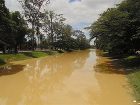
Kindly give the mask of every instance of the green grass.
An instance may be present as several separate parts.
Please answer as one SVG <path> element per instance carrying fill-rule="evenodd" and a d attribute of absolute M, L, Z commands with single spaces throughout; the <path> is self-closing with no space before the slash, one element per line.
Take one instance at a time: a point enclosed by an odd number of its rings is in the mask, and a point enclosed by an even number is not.
<path fill-rule="evenodd" d="M 140 56 L 137 56 L 133 55 L 135 56 L 128 56 L 124 58 L 123 58 L 120 60 L 123 66 L 124 65 L 126 67 L 132 68 L 132 69 L 136 67 L 139 67 L 140 65 Z"/>
<path fill-rule="evenodd" d="M 129 80 L 131 87 L 132 85 L 133 93 L 135 94 L 133 94 L 138 102 L 140 102 L 140 69 L 137 69 L 136 71 L 127 75 L 128 76 L 128 80 Z"/>
<path fill-rule="evenodd" d="M 0 54 L 0 66 L 8 63 L 12 61 L 16 61 L 23 60 L 27 59 L 34 58 L 44 57 L 50 55 L 54 55 L 58 53 L 57 51 L 45 51 L 47 52 L 43 51 L 33 51 L 31 52 L 27 52 L 16 54 Z"/>
<path fill-rule="evenodd" d="M 119 59 L 121 65 L 123 65 L 124 69 L 124 70 L 129 68 L 130 71 L 126 71 L 128 72 L 127 75 L 129 82 L 133 90 L 133 94 L 137 101 L 138 102 L 140 102 L 140 56 L 132 55 L 131 56 L 127 56 L 123 58 Z"/>
<path fill-rule="evenodd" d="M 0 54 L 0 65 L 2 65 L 8 63 L 12 61 L 15 61 L 28 59 L 31 58 L 23 54 Z"/>
<path fill-rule="evenodd" d="M 139 56 L 129 56 L 123 59 L 127 60 L 132 60 L 137 58 Z"/>
<path fill-rule="evenodd" d="M 36 51 L 32 51 L 34 52 L 27 52 L 23 53 L 24 55 L 29 57 L 36 58 L 47 56 L 48 54 L 44 52 Z"/>

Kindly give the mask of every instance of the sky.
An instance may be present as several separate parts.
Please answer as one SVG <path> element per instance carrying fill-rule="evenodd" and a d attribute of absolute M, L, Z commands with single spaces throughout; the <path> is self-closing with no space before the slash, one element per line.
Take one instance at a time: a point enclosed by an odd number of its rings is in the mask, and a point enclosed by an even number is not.
<path fill-rule="evenodd" d="M 72 25 L 74 29 L 78 29 L 84 31 L 88 38 L 88 31 L 86 30 L 84 30 L 84 28 L 90 26 L 90 24 L 94 22 L 99 18 L 99 14 L 103 13 L 108 7 L 109 8 L 116 6 L 114 5 L 119 3 L 123 0 L 49 0 L 51 1 L 49 5 L 47 7 L 48 9 L 53 10 L 56 12 L 54 13 L 63 14 L 66 19 L 66 23 Z M 17 10 L 21 11 L 21 8 L 17 0 L 4 0 L 6 1 L 6 5 L 10 10 L 11 11 L 17 11 Z"/>

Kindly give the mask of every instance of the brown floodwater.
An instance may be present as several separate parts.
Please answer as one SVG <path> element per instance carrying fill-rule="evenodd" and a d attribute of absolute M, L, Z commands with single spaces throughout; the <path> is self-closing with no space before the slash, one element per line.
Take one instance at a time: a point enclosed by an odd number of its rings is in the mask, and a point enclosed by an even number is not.
<path fill-rule="evenodd" d="M 37 59 L 33 59 L 15 62 L 14 61 L 12 66 L 4 67 L 0 69 L 0 105 L 136 105 L 133 102 L 133 98 L 131 95 L 127 79 L 123 74 L 112 73 L 108 73 L 96 72 L 94 67 L 96 66 L 98 57 L 95 50 L 86 50 L 84 51 L 80 51 L 68 53 L 47 57 Z"/>

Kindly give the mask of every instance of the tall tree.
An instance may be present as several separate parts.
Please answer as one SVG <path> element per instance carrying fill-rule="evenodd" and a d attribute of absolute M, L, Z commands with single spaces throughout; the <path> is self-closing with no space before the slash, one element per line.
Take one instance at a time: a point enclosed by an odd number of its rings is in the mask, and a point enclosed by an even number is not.
<path fill-rule="evenodd" d="M 14 29 L 15 29 L 13 33 L 14 37 L 13 35 L 15 42 L 14 44 L 15 48 L 15 53 L 19 52 L 18 51 L 17 47 L 23 43 L 25 36 L 26 35 L 28 31 L 28 27 L 25 21 L 21 15 L 19 11 L 16 11 L 11 14 L 11 18 L 14 23 Z"/>
<path fill-rule="evenodd" d="M 44 24 L 43 27 L 44 32 L 46 33 L 50 41 L 49 41 L 51 49 L 52 47 L 53 49 L 53 45 L 54 41 L 56 41 L 59 36 L 60 38 L 60 36 L 62 32 L 62 27 L 64 24 L 65 18 L 62 18 L 64 17 L 60 14 L 57 14 L 52 11 L 46 11 L 44 15 L 43 24 Z"/>
<path fill-rule="evenodd" d="M 10 13 L 8 9 L 7 9 L 5 5 L 5 1 L 4 0 L 0 0 L 0 40 L 4 42 L 6 44 L 8 42 L 8 38 L 11 42 L 11 34 L 10 36 L 11 30 L 11 26 Z M 5 49 L 6 51 L 5 46 L 6 45 L 1 45 L 1 47 L 3 51 L 3 53 L 5 53 Z"/>
<path fill-rule="evenodd" d="M 31 26 L 33 31 L 32 36 L 32 47 L 33 51 L 35 49 L 34 46 L 35 41 L 34 38 L 35 40 L 35 35 L 40 34 L 39 30 L 40 31 L 41 24 L 40 21 L 43 15 L 42 13 L 45 8 L 44 9 L 44 5 L 48 4 L 50 0 L 18 0 L 21 4 L 23 8 L 25 17 L 27 21 L 28 21 Z"/>
<path fill-rule="evenodd" d="M 100 49 L 109 51 L 110 52 L 119 54 L 122 53 L 130 53 L 135 52 L 135 51 L 140 49 L 140 36 L 139 32 L 140 26 L 140 1 L 138 0 L 125 0 L 120 4 L 115 7 L 117 8 L 110 8 L 102 14 L 101 15 L 99 19 L 94 23 L 91 26 L 90 30 L 91 38 L 96 38 L 96 47 Z"/>
<path fill-rule="evenodd" d="M 80 30 L 76 30 L 72 33 L 75 33 L 73 35 L 76 39 L 77 44 L 79 49 L 84 49 L 89 48 L 89 41 L 87 40 L 85 35 L 84 32 L 83 32 Z"/>

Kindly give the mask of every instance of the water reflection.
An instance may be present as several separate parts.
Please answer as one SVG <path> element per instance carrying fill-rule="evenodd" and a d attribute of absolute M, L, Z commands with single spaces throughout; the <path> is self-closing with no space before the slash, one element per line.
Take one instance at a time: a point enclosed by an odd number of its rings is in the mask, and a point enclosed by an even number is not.
<path fill-rule="evenodd" d="M 0 78 L 0 84 L 4 84 L 1 86 L 1 90 L 3 90 L 3 92 L 0 91 L 0 99 L 3 100 L 7 100 L 5 101 L 4 101 L 6 105 L 24 105 L 28 103 L 30 103 L 30 105 L 34 104 L 39 105 L 45 105 L 47 104 L 43 103 L 43 100 L 46 101 L 47 94 L 56 90 L 56 88 L 62 89 L 65 87 L 65 83 L 62 81 L 65 81 L 71 75 L 73 71 L 83 68 L 84 64 L 85 64 L 86 60 L 89 56 L 89 51 L 84 51 L 86 52 L 79 52 L 69 53 L 57 56 L 53 56 L 48 58 L 37 59 L 35 60 L 19 62 L 24 65 L 25 65 L 24 70 L 17 74 L 9 76 L 11 77 L 6 77 Z M 16 66 L 12 66 L 10 68 L 12 67 L 12 70 L 15 69 L 18 71 L 20 71 L 23 69 Z M 10 94 L 12 90 L 6 87 L 9 87 L 17 91 L 14 91 L 14 95 Z M 13 83 L 13 85 L 10 84 Z"/>
<path fill-rule="evenodd" d="M 101 103 L 99 102 L 105 98 L 107 94 L 103 94 L 106 88 L 102 81 L 107 79 L 103 78 L 102 79 L 103 74 L 102 76 L 97 74 L 94 70 L 94 66 L 96 65 L 96 58 L 97 60 L 96 54 L 94 50 L 85 50 L 87 51 L 82 51 L 69 53 L 38 59 L 23 61 L 17 62 L 16 65 L 25 65 L 23 71 L 19 72 L 14 75 L 12 75 L 4 76 L 0 77 L 0 85 L 1 83 L 0 92 L 0 104 L 5 105 L 106 105 L 102 103 Z M 23 68 L 19 68 L 20 71 Z M 124 103 L 124 105 L 128 105 L 126 104 Z M 106 82 L 108 81 L 103 81 Z"/>
<path fill-rule="evenodd" d="M 24 65 L 8 65 L 4 66 L 1 66 L 0 69 L 0 76 L 9 75 L 15 74 L 23 70 Z"/>

